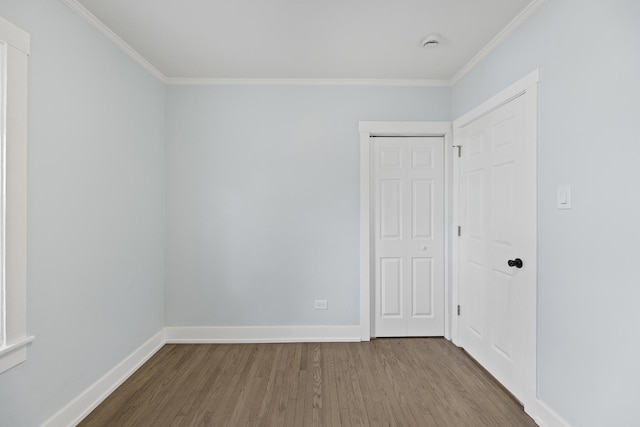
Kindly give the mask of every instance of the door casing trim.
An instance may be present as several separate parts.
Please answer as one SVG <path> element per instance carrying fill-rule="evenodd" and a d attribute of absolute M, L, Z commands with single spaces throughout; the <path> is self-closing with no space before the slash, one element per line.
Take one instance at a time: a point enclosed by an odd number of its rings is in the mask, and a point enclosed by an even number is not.
<path fill-rule="evenodd" d="M 452 124 L 448 122 L 383 121 L 359 121 L 360 139 L 360 319 L 361 341 L 369 341 L 373 335 L 372 324 L 372 311 L 373 264 L 372 260 L 371 215 L 372 202 L 371 187 L 371 169 L 370 165 L 372 148 L 372 137 L 380 136 L 399 137 L 421 136 L 430 137 L 444 137 L 444 225 L 445 229 L 444 244 L 444 255 L 445 305 L 444 309 L 445 323 L 445 338 L 451 339 L 451 297 L 450 293 L 451 261 L 451 243 L 452 229 L 451 214 L 452 210 L 451 199 L 452 177 L 452 143 L 453 137 Z"/>

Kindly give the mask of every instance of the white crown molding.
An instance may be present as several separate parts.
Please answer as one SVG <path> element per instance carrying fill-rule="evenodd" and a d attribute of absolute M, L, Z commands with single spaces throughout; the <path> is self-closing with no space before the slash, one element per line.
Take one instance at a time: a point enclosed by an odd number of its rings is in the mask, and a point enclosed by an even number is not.
<path fill-rule="evenodd" d="M 104 36 L 147 71 L 161 82 L 166 84 L 168 78 L 132 47 L 116 34 L 106 25 L 76 0 L 63 0 L 64 3 L 74 11 L 88 23 Z"/>
<path fill-rule="evenodd" d="M 132 47 L 116 34 L 106 25 L 76 0 L 61 0 L 70 8 L 162 83 L 174 86 L 315 86 L 384 87 L 451 87 L 456 84 L 513 33 L 519 28 L 549 0 L 534 0 L 449 80 L 421 79 L 312 79 L 296 78 L 290 79 L 268 78 L 183 78 L 167 77 Z"/>
<path fill-rule="evenodd" d="M 451 83 L 447 80 L 405 79 L 301 79 L 297 78 L 293 79 L 265 78 L 262 79 L 256 78 L 168 78 L 165 84 L 179 86 L 189 85 L 204 86 L 348 86 L 352 87 L 356 86 L 371 87 L 449 87 Z"/>
<path fill-rule="evenodd" d="M 83 19 L 161 82 L 168 85 L 179 86 L 303 86 L 340 86 L 385 87 L 450 87 L 450 80 L 406 79 L 312 79 L 246 78 L 170 78 L 166 76 L 92 13 L 76 0 L 62 0 L 65 4 L 77 13 Z"/>
<path fill-rule="evenodd" d="M 465 65 L 451 78 L 450 83 L 451 87 L 455 85 L 501 44 L 512 34 L 518 29 L 543 6 L 550 0 L 534 0 L 519 14 L 482 49 Z"/>

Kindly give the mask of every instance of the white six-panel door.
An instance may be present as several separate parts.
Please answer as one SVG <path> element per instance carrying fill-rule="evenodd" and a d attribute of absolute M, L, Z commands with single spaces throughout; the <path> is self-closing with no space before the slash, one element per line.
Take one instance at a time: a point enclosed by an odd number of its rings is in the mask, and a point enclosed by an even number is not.
<path fill-rule="evenodd" d="M 372 158 L 373 190 L 373 229 L 375 270 L 374 311 L 374 333 L 376 337 L 403 336 L 444 336 L 444 141 L 442 137 L 377 137 L 374 141 L 374 154 Z"/>
<path fill-rule="evenodd" d="M 535 298 L 536 204 L 536 158 L 535 147 L 527 147 L 526 105 L 524 96 L 520 96 L 463 127 L 461 136 L 462 154 L 460 161 L 460 220 L 462 228 L 460 240 L 460 344 L 518 398 L 522 400 L 525 368 L 526 329 L 525 311 L 530 303 L 527 299 Z M 508 264 L 517 259 L 523 260 L 522 268 L 518 268 L 516 263 Z"/>

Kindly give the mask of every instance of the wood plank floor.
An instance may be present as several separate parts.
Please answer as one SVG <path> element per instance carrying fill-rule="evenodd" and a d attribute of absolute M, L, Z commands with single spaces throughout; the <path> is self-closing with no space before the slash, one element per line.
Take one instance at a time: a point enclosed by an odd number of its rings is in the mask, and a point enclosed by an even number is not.
<path fill-rule="evenodd" d="M 296 426 L 456 426 L 536 426 L 534 422 L 501 386 L 462 351 L 446 340 L 438 338 L 406 338 L 402 339 L 379 339 L 366 343 L 317 343 L 210 345 L 166 345 L 88 416 L 80 426 Z"/>

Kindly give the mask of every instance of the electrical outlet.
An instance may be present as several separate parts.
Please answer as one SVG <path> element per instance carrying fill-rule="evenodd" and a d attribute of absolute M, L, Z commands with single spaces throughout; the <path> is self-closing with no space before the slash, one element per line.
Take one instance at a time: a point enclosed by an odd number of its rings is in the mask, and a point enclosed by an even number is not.
<path fill-rule="evenodd" d="M 328 308 L 328 301 L 326 300 L 315 300 L 314 303 L 314 309 L 317 310 L 327 310 Z"/>

